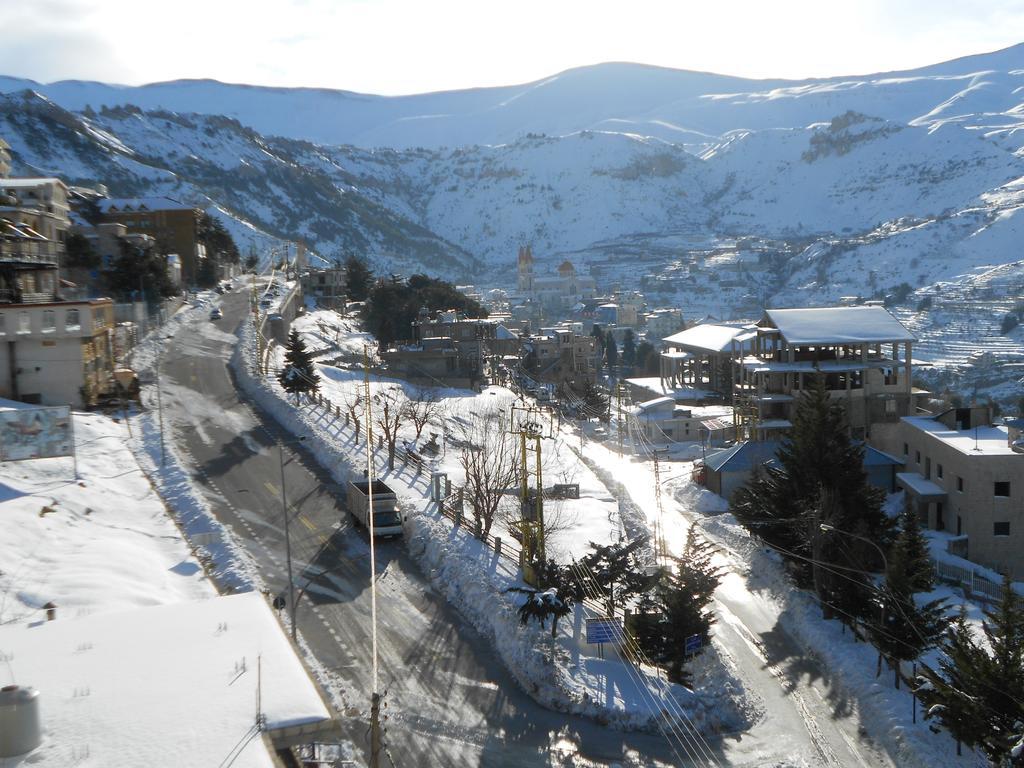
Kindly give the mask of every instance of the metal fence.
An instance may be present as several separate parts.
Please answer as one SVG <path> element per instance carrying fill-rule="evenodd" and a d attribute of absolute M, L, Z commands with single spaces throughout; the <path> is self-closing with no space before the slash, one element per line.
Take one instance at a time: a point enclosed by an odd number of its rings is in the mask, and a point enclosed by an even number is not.
<path fill-rule="evenodd" d="M 967 598 L 976 598 L 985 602 L 996 602 L 1001 598 L 1002 590 L 1002 585 L 978 573 L 973 569 L 938 560 L 932 559 L 933 564 L 937 578 L 942 581 L 962 588 Z M 1020 600 L 1024 604 L 1024 596 L 1020 596 Z"/>

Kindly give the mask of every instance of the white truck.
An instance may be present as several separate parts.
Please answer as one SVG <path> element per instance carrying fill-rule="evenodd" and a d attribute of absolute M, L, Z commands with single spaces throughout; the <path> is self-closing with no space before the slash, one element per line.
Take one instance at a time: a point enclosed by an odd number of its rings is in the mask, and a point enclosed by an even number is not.
<path fill-rule="evenodd" d="M 380 480 L 374 480 L 372 487 L 373 511 L 373 531 L 375 537 L 401 536 L 403 532 L 402 524 L 403 520 L 396 493 Z M 347 494 L 349 511 L 358 525 L 369 528 L 368 510 L 369 506 L 369 482 L 365 479 L 349 480 Z"/>

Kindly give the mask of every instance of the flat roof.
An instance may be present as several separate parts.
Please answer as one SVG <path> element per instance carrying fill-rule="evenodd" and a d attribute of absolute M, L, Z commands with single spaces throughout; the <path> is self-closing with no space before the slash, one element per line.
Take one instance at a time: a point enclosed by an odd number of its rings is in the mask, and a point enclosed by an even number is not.
<path fill-rule="evenodd" d="M 730 349 L 734 339 L 748 330 L 745 326 L 736 325 L 700 324 L 664 338 L 663 343 L 708 352 L 722 352 Z"/>
<path fill-rule="evenodd" d="M 947 496 L 945 490 L 933 482 L 914 472 L 904 472 L 896 474 L 897 484 L 903 487 L 916 496 L 927 499 L 941 499 Z"/>
<path fill-rule="evenodd" d="M 806 308 L 802 309 L 767 309 L 762 324 L 776 327 L 788 344 L 795 345 L 859 343 L 909 342 L 916 340 L 912 333 L 883 307 L 870 306 Z"/>
<path fill-rule="evenodd" d="M 18 684 L 38 689 L 44 741 L 25 761 L 35 766 L 69 766 L 87 749 L 90 765 L 219 765 L 237 749 L 233 767 L 270 768 L 275 764 L 254 726 L 258 677 L 263 711 L 269 730 L 330 720 L 330 714 L 260 593 L 252 592 L 222 597 L 51 621 L 0 626 L 0 651 L 15 659 Z"/>
<path fill-rule="evenodd" d="M 1024 469 L 1024 454 L 1019 454 L 1010 448 L 1008 440 L 1008 429 L 1004 426 L 981 426 L 976 429 L 960 430 L 953 429 L 932 418 L 926 417 L 903 417 L 902 421 L 969 456 L 991 455 L 1022 456 L 1022 469 Z"/>

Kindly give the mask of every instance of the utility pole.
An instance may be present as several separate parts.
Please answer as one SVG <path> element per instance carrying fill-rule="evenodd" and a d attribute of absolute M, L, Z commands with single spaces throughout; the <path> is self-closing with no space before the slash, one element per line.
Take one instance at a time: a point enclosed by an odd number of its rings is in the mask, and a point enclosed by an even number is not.
<path fill-rule="evenodd" d="M 652 450 L 652 456 L 654 464 L 654 476 L 657 517 L 655 527 L 655 556 L 656 564 L 660 564 L 667 559 L 667 548 L 664 531 L 664 514 L 661 493 L 661 479 L 659 459 L 659 450 Z"/>
<path fill-rule="evenodd" d="M 370 746 L 370 753 L 369 768 L 380 768 L 380 757 L 384 750 L 383 739 L 383 730 L 381 725 L 380 706 L 381 695 L 375 691 L 372 695 L 371 701 Z"/>
<path fill-rule="evenodd" d="M 165 466 L 166 450 L 163 419 L 162 402 L 161 369 L 163 352 L 161 351 L 157 358 L 156 371 L 156 380 L 158 407 L 158 420 L 160 436 L 161 456 L 161 467 Z"/>
<path fill-rule="evenodd" d="M 618 452 L 620 458 L 623 454 L 623 427 L 624 417 L 623 402 L 624 396 L 627 396 L 624 385 L 617 381 L 615 389 L 615 396 L 617 411 Z"/>
<path fill-rule="evenodd" d="M 542 415 L 536 407 L 525 408 L 513 405 L 511 409 L 509 432 L 520 437 L 520 449 L 521 463 L 520 474 L 521 484 L 520 501 L 521 517 L 519 524 L 522 540 L 522 565 L 524 581 L 537 587 L 536 565 L 545 560 L 545 535 L 543 511 L 543 489 L 541 441 L 543 437 Z M 531 471 L 530 452 L 534 453 L 534 465 Z M 532 474 L 534 481 L 532 489 L 530 482 Z M 517 424 L 517 412 L 521 414 Z"/>
<path fill-rule="evenodd" d="M 282 513 L 284 518 L 284 525 L 286 549 L 289 601 L 291 616 L 291 632 L 293 643 L 297 641 L 296 612 L 294 593 L 294 584 L 290 543 L 290 530 L 285 483 L 284 460 L 283 456 L 284 444 L 278 439 L 278 445 L 280 469 Z"/>

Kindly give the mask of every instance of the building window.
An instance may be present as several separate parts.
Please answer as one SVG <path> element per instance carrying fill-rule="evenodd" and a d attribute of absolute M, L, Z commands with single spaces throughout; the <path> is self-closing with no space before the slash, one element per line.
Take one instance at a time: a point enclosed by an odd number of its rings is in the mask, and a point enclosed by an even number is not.
<path fill-rule="evenodd" d="M 889 415 L 895 415 L 897 412 L 897 405 L 896 400 L 890 399 L 885 401 L 885 413 Z"/>
<path fill-rule="evenodd" d="M 920 451 L 915 451 L 915 463 L 919 465 L 920 465 L 921 461 L 921 456 Z"/>
<path fill-rule="evenodd" d="M 1010 497 L 1010 481 L 996 481 L 994 484 L 994 496 L 999 497 Z"/>
<path fill-rule="evenodd" d="M 944 475 L 944 472 L 943 467 L 941 464 L 937 464 L 937 478 L 942 479 Z"/>
<path fill-rule="evenodd" d="M 1010 522 L 993 522 L 993 536 L 1010 536 Z"/>
<path fill-rule="evenodd" d="M 78 309 L 67 309 L 65 317 L 65 330 L 80 330 L 80 318 Z"/>
<path fill-rule="evenodd" d="M 908 443 L 903 443 L 903 455 L 905 456 L 909 456 L 909 447 Z"/>
<path fill-rule="evenodd" d="M 56 327 L 55 310 L 44 310 L 42 314 L 42 333 L 51 333 L 55 331 Z"/>
<path fill-rule="evenodd" d="M 964 489 L 964 485 L 963 478 L 958 476 L 957 479 L 957 485 L 956 490 L 962 493 Z"/>
<path fill-rule="evenodd" d="M 20 311 L 18 314 L 18 328 L 17 332 L 20 334 L 27 334 L 31 332 L 30 313 L 26 311 Z"/>

